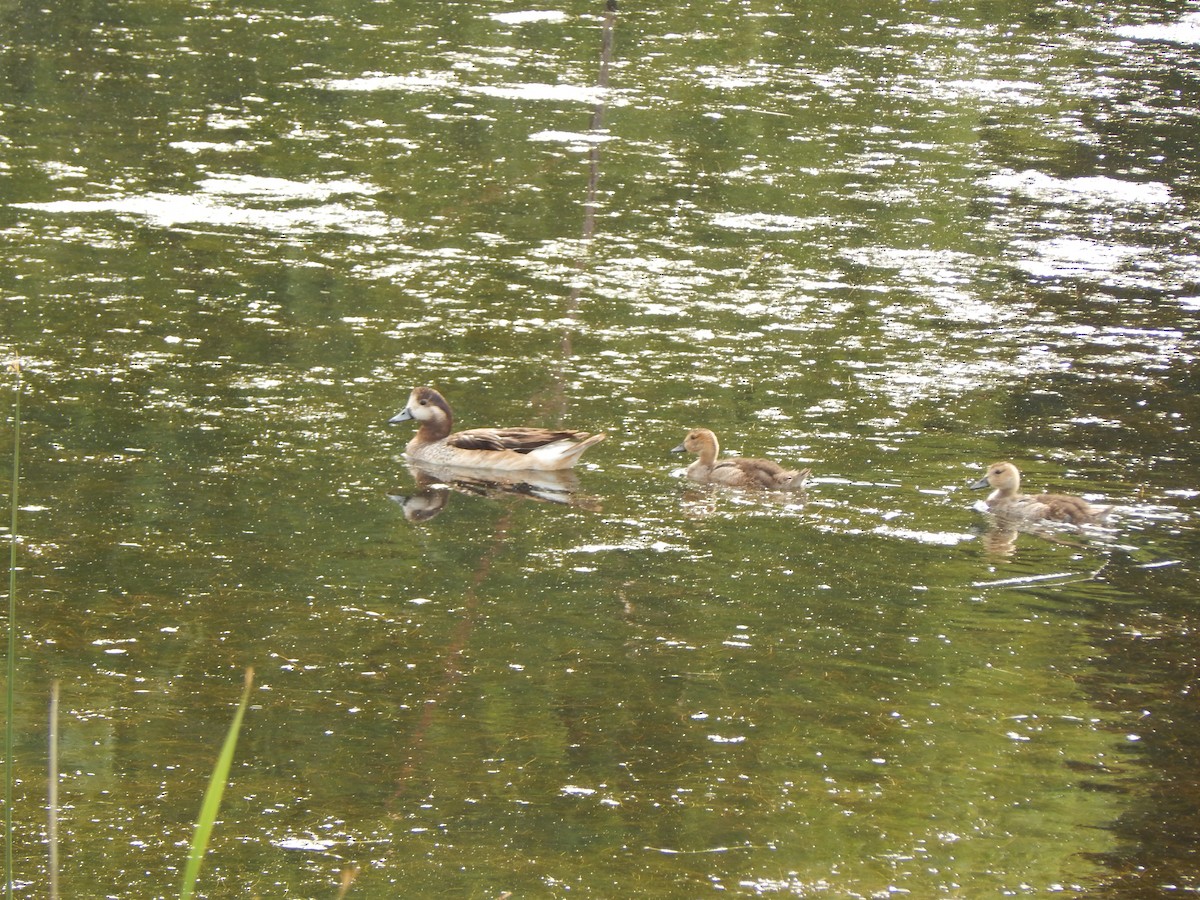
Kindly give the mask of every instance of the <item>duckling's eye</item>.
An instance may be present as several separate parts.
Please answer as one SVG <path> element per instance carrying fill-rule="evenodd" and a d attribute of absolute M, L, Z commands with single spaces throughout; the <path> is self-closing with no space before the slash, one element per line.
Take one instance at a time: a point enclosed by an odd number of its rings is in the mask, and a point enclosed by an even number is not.
<path fill-rule="evenodd" d="M 428 401 L 424 399 L 423 399 L 419 401 L 419 405 L 424 406 L 428 405 Z"/>

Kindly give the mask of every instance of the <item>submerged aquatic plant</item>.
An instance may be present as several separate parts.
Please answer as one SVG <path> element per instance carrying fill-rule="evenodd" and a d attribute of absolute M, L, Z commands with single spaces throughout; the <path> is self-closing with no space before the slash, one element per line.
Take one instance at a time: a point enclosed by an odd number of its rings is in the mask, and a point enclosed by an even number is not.
<path fill-rule="evenodd" d="M 253 680 L 253 669 L 247 667 L 244 686 L 240 702 L 210 778 L 194 833 L 180 893 L 181 900 L 188 900 L 193 894 L 199 873 L 228 779 L 239 733 L 248 702 Z"/>

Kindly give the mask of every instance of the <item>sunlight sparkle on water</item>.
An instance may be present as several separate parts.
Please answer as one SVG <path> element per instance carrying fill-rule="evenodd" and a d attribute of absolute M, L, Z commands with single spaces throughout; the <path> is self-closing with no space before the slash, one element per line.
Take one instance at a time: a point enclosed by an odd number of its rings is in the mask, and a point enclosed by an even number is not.
<path fill-rule="evenodd" d="M 260 200 L 293 202 L 302 199 L 321 200 L 336 195 L 350 193 L 364 195 L 375 193 L 376 189 L 358 182 L 294 182 L 283 179 L 249 179 L 237 177 L 220 177 L 201 180 L 199 192 L 191 194 L 154 193 L 94 200 L 65 200 L 16 205 L 22 208 L 64 215 L 87 213 L 112 213 L 143 218 L 160 227 L 169 228 L 184 225 L 255 228 L 281 232 L 295 232 L 332 230 L 379 236 L 393 234 L 401 228 L 399 223 L 378 212 L 353 208 L 342 203 L 326 203 L 318 206 L 273 208 L 228 202 L 225 197 L 252 197 Z"/>
<path fill-rule="evenodd" d="M 1110 207 L 1115 204 L 1122 206 L 1157 206 L 1172 202 L 1172 194 L 1168 185 L 1158 182 L 1138 182 L 1118 179 L 1107 176 L 1085 176 L 1062 179 L 1032 170 L 1019 172 L 1007 172 L 996 174 L 987 179 L 987 185 L 1001 192 L 1022 194 L 1046 203 Z"/>
<path fill-rule="evenodd" d="M 1200 13 L 1190 12 L 1181 17 L 1179 21 L 1174 23 L 1154 23 L 1121 27 L 1113 31 L 1118 36 L 1136 40 L 1159 41 L 1187 44 L 1200 44 Z"/>
<path fill-rule="evenodd" d="M 331 79 L 317 82 L 318 86 L 335 91 L 399 91 L 422 92 L 440 92 L 449 87 L 455 87 L 459 84 L 457 76 L 448 72 L 431 72 L 426 74 L 406 75 L 391 75 L 380 73 L 370 73 L 354 78 Z"/>
<path fill-rule="evenodd" d="M 735 213 L 723 212 L 713 214 L 711 218 L 714 225 L 732 230 L 778 232 L 797 232 L 809 230 L 827 224 L 826 217 L 801 217 L 778 214 L 758 213 Z"/>
<path fill-rule="evenodd" d="M 1019 241 L 1013 245 L 1031 254 L 1017 261 L 1018 266 L 1033 276 L 1042 277 L 1103 276 L 1106 281 L 1123 281 L 1129 278 L 1126 272 L 1132 260 L 1149 255 L 1149 251 L 1144 248 L 1082 238 L 1067 236 L 1039 241 Z"/>
<path fill-rule="evenodd" d="M 490 13 L 488 17 L 504 24 L 525 24 L 541 22 L 564 22 L 568 17 L 567 13 L 556 10 L 530 10 L 522 11 Z"/>

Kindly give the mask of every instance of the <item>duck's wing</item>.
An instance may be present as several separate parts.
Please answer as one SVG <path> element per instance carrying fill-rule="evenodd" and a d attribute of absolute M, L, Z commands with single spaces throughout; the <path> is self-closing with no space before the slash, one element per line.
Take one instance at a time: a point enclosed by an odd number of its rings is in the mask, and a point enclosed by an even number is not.
<path fill-rule="evenodd" d="M 530 453 L 542 447 L 562 441 L 576 441 L 588 439 L 589 434 L 585 432 L 519 427 L 515 428 L 483 428 L 461 431 L 446 437 L 446 445 L 464 450 L 489 451 L 510 451 L 520 453 Z"/>
<path fill-rule="evenodd" d="M 1108 513 L 1110 507 L 1095 506 L 1083 498 L 1069 495 L 1043 494 L 1035 497 L 1045 508 L 1044 517 L 1051 520 L 1076 524 L 1086 524 L 1096 522 Z"/>
<path fill-rule="evenodd" d="M 748 472 L 759 473 L 773 477 L 781 474 L 786 471 L 783 467 L 771 460 L 760 458 L 735 458 L 728 461 Z"/>
<path fill-rule="evenodd" d="M 714 467 L 719 469 L 729 467 L 740 472 L 744 482 L 749 485 L 758 485 L 764 487 L 777 487 L 782 477 L 788 474 L 785 469 L 773 461 L 760 458 L 742 458 L 738 457 L 723 460 Z"/>

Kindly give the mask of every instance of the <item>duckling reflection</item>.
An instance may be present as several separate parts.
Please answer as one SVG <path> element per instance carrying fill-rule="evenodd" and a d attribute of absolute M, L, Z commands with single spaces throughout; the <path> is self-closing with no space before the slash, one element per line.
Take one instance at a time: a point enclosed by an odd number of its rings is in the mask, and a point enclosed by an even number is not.
<path fill-rule="evenodd" d="M 430 521 L 446 509 L 452 492 L 496 499 L 513 496 L 536 501 L 568 505 L 599 512 L 601 505 L 596 498 L 578 493 L 580 485 L 578 476 L 569 470 L 508 472 L 490 471 L 485 475 L 478 470 L 410 463 L 408 467 L 416 483 L 417 491 L 411 494 L 389 494 L 390 498 L 400 504 L 408 521 L 421 523 Z"/>
<path fill-rule="evenodd" d="M 986 528 L 976 530 L 986 554 L 997 556 L 1011 556 L 1016 553 L 1019 536 L 1023 534 L 1049 542 L 1081 550 L 1089 546 L 1086 542 L 1075 540 L 1053 531 L 1048 527 L 1022 519 L 1015 519 L 1001 514 L 992 516 Z"/>
<path fill-rule="evenodd" d="M 1013 522 L 993 517 L 986 528 L 972 529 L 979 536 L 985 553 L 992 556 L 1012 556 L 1016 551 L 1017 540 L 1020 530 Z"/>

